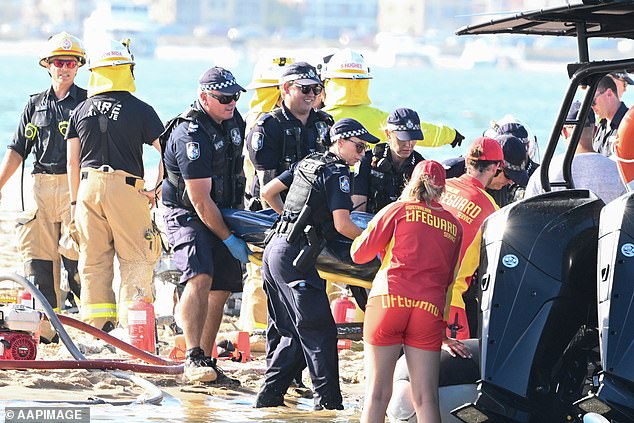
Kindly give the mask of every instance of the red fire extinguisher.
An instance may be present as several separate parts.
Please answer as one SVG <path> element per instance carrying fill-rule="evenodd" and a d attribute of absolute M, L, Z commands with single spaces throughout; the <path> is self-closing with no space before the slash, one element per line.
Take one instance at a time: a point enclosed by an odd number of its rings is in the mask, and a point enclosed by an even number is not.
<path fill-rule="evenodd" d="M 128 330 L 131 344 L 136 347 L 151 353 L 155 353 L 156 349 L 155 336 L 156 338 L 155 325 L 155 316 L 153 304 L 148 302 L 145 298 L 143 290 L 137 287 L 137 292 L 132 303 L 128 308 Z"/>
<path fill-rule="evenodd" d="M 347 291 L 342 291 L 342 296 L 332 302 L 331 307 L 334 319 L 336 323 L 350 323 L 354 322 L 356 311 L 356 304 L 348 299 Z M 351 349 L 352 341 L 348 339 L 338 339 L 337 346 L 338 350 L 347 349 Z"/>

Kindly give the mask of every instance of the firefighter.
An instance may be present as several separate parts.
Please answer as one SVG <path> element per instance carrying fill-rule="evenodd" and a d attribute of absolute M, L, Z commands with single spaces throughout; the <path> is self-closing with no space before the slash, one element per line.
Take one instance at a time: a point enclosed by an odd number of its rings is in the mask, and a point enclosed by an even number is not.
<path fill-rule="evenodd" d="M 0 190 L 32 151 L 33 155 L 33 192 L 35 197 L 36 209 L 28 212 L 18 223 L 18 247 L 24 262 L 25 275 L 38 287 L 56 312 L 64 305 L 60 293 L 60 271 L 62 262 L 72 292 L 79 298 L 80 287 L 77 275 L 77 250 L 63 248 L 60 244 L 61 239 L 67 239 L 71 228 L 68 182 L 66 172 L 66 144 L 64 140 L 71 112 L 80 103 L 86 99 L 86 91 L 74 84 L 78 69 L 85 64 L 85 52 L 80 40 L 68 33 L 62 32 L 50 37 L 39 61 L 40 66 L 46 68 L 51 78 L 51 86 L 46 90 L 31 96 L 24 110 L 17 130 L 0 167 Z M 42 329 L 41 340 L 46 342 L 57 338 L 54 330 L 49 326 Z"/>
<path fill-rule="evenodd" d="M 347 48 L 324 58 L 325 62 L 321 74 L 324 84 L 325 97 L 323 110 L 333 116 L 335 121 L 345 118 L 353 118 L 365 126 L 371 133 L 382 141 L 386 140 L 386 135 L 384 130 L 388 113 L 373 106 L 368 94 L 371 76 L 370 69 L 360 53 Z M 417 145 L 427 147 L 436 147 L 449 144 L 453 147 L 460 146 L 464 137 L 455 129 L 443 125 L 439 126 L 428 122 L 421 122 L 421 128 L 425 138 L 420 138 Z"/>
<path fill-rule="evenodd" d="M 147 301 L 153 302 L 152 271 L 161 251 L 160 240 L 151 218 L 150 209 L 155 203 L 157 182 L 147 191 L 144 187 L 143 145 L 151 145 L 160 153 L 159 137 L 164 128 L 160 119 L 152 107 L 131 94 L 135 89 L 133 71 L 134 63 L 128 41 L 110 41 L 96 47 L 88 63 L 90 74 L 87 99 L 77 107 L 70 120 L 67 136 L 68 146 L 68 172 L 71 212 L 74 217 L 79 236 L 79 270 L 82 286 L 81 309 L 82 318 L 90 324 L 106 331 L 115 327 L 118 323 L 127 328 L 127 307 L 140 287 Z M 114 255 L 118 258 L 121 279 L 117 306 L 113 289 Z M 163 178 L 159 159 L 158 182 Z"/>

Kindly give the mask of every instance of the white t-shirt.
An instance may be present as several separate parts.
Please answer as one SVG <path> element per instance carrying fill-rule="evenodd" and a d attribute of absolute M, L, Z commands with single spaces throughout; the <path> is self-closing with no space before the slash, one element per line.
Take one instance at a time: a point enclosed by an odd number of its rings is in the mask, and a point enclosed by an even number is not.
<path fill-rule="evenodd" d="M 615 162 L 606 157 L 600 153 L 579 153 L 574 155 L 572 166 L 572 175 L 575 187 L 583 189 L 588 189 L 593 192 L 607 204 L 625 193 L 626 189 L 621 179 Z M 563 182 L 563 164 L 564 154 L 553 156 L 549 170 L 549 177 L 550 181 Z M 528 198 L 543 193 L 544 191 L 541 186 L 539 167 L 533 174 L 530 179 L 527 186 L 524 198 Z M 564 189 L 559 187 L 553 187 L 552 190 L 559 190 Z"/>

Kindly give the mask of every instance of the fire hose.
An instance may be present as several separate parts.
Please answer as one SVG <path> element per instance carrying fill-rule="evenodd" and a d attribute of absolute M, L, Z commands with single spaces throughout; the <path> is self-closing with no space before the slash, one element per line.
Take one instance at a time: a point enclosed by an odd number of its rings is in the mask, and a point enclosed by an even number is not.
<path fill-rule="evenodd" d="M 97 398 L 89 401 L 73 401 L 72 404 L 99 404 L 122 405 L 151 403 L 152 404 L 160 404 L 163 397 L 162 391 L 149 381 L 133 374 L 126 373 L 120 370 L 144 371 L 148 373 L 156 373 L 177 374 L 182 373 L 183 367 L 154 356 L 150 362 L 164 365 L 157 365 L 151 366 L 140 364 L 120 362 L 115 360 L 88 360 L 79 350 L 66 331 L 60 318 L 74 326 L 75 322 L 82 323 L 67 317 L 57 315 L 41 292 L 33 284 L 23 277 L 14 273 L 0 273 L 0 281 L 9 280 L 18 283 L 39 301 L 45 314 L 58 333 L 61 340 L 75 360 L 55 360 L 51 361 L 35 360 L 6 360 L 0 361 L 0 369 L 57 369 L 82 368 L 94 370 L 106 370 L 112 376 L 132 382 L 143 389 L 144 393 L 140 395 L 133 401 L 114 401 Z M 98 337 L 104 339 L 108 338 L 111 342 L 115 342 L 122 349 L 147 361 L 151 359 L 132 346 L 127 344 L 109 335 L 104 332 L 94 329 L 99 332 Z M 80 330 L 86 329 L 81 325 L 77 324 Z"/>

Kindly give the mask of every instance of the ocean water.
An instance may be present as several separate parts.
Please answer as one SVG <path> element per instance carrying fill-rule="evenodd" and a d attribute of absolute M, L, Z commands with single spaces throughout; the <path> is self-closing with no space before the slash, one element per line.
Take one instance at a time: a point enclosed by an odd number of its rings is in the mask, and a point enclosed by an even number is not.
<path fill-rule="evenodd" d="M 374 78 L 370 85 L 370 96 L 375 106 L 387 111 L 400 107 L 409 107 L 417 110 L 422 120 L 456 128 L 467 138 L 462 147 L 454 149 L 447 146 L 423 151 L 426 158 L 443 159 L 459 155 L 465 151 L 469 142 L 487 129 L 491 121 L 510 113 L 528 125 L 537 137 L 540 146 L 543 151 L 561 103 L 568 81 L 565 65 L 561 64 L 555 71 L 531 71 L 487 66 L 470 69 L 438 69 L 424 66 L 416 67 L 372 68 Z M 153 106 L 164 122 L 177 114 L 193 101 L 199 75 L 213 64 L 213 60 L 197 60 L 138 58 L 135 70 L 137 90 L 136 95 Z M 36 58 L 24 56 L 5 56 L 4 61 L 12 65 L 0 67 L 0 79 L 2 86 L 2 100 L 0 104 L 0 147 L 4 147 L 10 142 L 29 94 L 41 91 L 50 84 L 46 70 L 38 66 Z M 246 85 L 250 80 L 253 62 L 243 61 L 231 70 L 242 85 Z M 81 86 L 87 87 L 89 70 L 80 68 L 76 82 Z M 250 97 L 247 91 L 238 103 L 238 109 L 246 114 Z M 626 102 L 628 97 L 633 93 L 626 93 Z"/>

